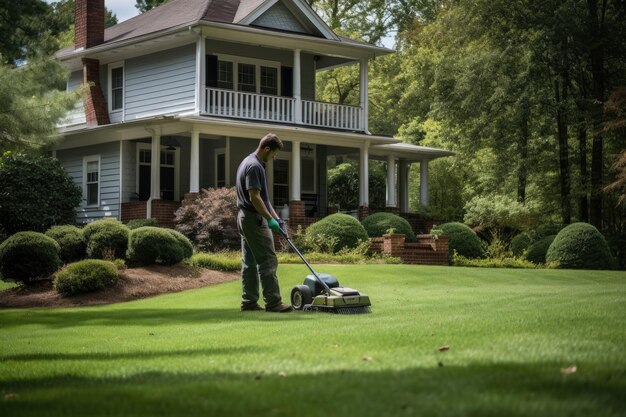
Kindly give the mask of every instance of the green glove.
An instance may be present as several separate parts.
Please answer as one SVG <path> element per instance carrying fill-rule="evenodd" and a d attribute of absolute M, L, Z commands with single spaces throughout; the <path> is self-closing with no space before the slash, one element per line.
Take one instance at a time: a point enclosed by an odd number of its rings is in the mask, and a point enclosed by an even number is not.
<path fill-rule="evenodd" d="M 278 222 L 273 217 L 268 220 L 268 226 L 271 230 L 275 232 L 279 232 L 280 231 L 280 227 Z"/>

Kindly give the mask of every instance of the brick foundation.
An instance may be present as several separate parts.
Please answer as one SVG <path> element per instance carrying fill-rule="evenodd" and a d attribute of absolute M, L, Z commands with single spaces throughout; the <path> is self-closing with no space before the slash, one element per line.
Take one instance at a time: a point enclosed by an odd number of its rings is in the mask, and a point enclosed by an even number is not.
<path fill-rule="evenodd" d="M 358 220 L 361 221 L 369 215 L 369 207 L 367 206 L 359 206 L 358 211 Z"/>
<path fill-rule="evenodd" d="M 430 235 L 417 235 L 417 242 L 405 242 L 405 236 L 400 234 L 386 235 L 380 238 L 371 238 L 370 253 L 384 253 L 391 256 L 399 257 L 404 264 L 441 265 L 449 265 L 448 254 L 448 239 L 444 236 L 439 236 L 436 240 Z"/>
<path fill-rule="evenodd" d="M 174 217 L 174 213 L 180 206 L 179 202 L 164 200 L 152 200 L 152 218 L 157 218 L 158 226 L 163 227 L 174 228 L 175 224 Z M 131 220 L 138 219 L 145 219 L 147 215 L 147 201 L 130 201 L 132 202 L 122 203 L 121 212 L 121 220 L 124 224 Z"/>

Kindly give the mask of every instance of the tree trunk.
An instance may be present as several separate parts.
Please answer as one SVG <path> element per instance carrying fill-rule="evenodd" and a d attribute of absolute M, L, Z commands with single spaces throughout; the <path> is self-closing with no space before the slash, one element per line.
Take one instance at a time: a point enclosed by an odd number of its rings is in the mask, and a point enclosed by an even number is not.
<path fill-rule="evenodd" d="M 566 114 L 566 108 L 568 88 L 567 76 L 563 79 L 557 78 L 554 83 L 555 92 L 557 131 L 559 151 L 560 184 L 561 200 L 561 208 L 562 222 L 565 224 L 571 224 L 570 181 L 568 145 L 568 138 Z M 561 81 L 562 83 L 562 95 L 561 92 Z"/>
<path fill-rule="evenodd" d="M 580 186 L 579 209 L 579 221 L 585 222 L 589 222 L 589 212 L 588 201 L 589 195 L 588 191 L 589 187 L 587 168 L 587 125 L 584 116 L 581 114 L 578 121 L 578 136 L 579 148 L 580 170 L 580 181 L 579 188 Z"/>
<path fill-rule="evenodd" d="M 603 16 L 601 21 L 598 15 L 598 5 L 597 0 L 587 0 L 589 16 L 589 29 L 591 37 L 590 42 L 592 46 L 590 53 L 592 80 L 593 91 L 592 132 L 593 139 L 592 146 L 591 181 L 591 191 L 590 220 L 593 225 L 602 231 L 602 197 L 601 193 L 603 180 L 603 136 L 602 132 L 603 114 L 602 106 L 605 100 L 604 50 L 602 29 L 604 17 Z M 604 9 L 606 2 L 602 0 L 603 6 L 600 14 L 604 16 Z"/>
<path fill-rule="evenodd" d="M 518 182 L 518 187 L 517 198 L 519 202 L 524 203 L 525 201 L 525 195 L 527 180 L 527 166 L 528 152 L 529 130 L 529 125 L 530 111 L 528 99 L 526 98 L 522 100 L 520 112 L 520 122 L 519 151 Z"/>

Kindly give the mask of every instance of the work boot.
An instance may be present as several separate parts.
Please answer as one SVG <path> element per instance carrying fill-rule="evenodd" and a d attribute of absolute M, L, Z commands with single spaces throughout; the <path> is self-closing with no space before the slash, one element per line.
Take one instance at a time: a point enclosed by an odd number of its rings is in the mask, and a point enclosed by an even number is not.
<path fill-rule="evenodd" d="M 268 312 L 279 312 L 277 313 L 291 312 L 293 309 L 291 305 L 288 305 L 281 303 L 278 304 L 273 306 L 266 306 L 265 311 Z"/>
<path fill-rule="evenodd" d="M 242 304 L 241 307 L 241 311 L 264 311 L 264 308 L 259 305 L 260 304 L 254 303 L 248 303 L 246 304 Z"/>

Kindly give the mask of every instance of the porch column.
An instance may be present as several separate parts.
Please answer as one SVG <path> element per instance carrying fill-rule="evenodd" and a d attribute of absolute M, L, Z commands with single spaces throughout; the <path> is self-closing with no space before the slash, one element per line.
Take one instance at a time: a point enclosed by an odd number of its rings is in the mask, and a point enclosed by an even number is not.
<path fill-rule="evenodd" d="M 294 52 L 293 84 L 293 94 L 295 99 L 295 103 L 294 120 L 296 124 L 302 124 L 302 108 L 301 85 L 301 60 L 300 58 L 301 50 L 297 48 Z"/>
<path fill-rule="evenodd" d="M 367 132 L 368 130 L 368 59 L 361 59 L 360 64 L 360 104 L 362 117 L 361 124 L 363 130 Z"/>
<path fill-rule="evenodd" d="M 369 194 L 368 163 L 369 145 L 369 141 L 365 141 L 361 147 L 360 152 L 359 177 L 359 206 L 367 207 L 369 204 Z"/>
<path fill-rule="evenodd" d="M 206 70 L 205 71 L 206 63 L 206 42 L 204 36 L 200 34 L 196 42 L 196 99 L 195 112 L 199 114 L 206 111 L 205 105 L 206 101 L 206 82 L 205 78 Z"/>
<path fill-rule="evenodd" d="M 420 163 L 420 204 L 424 206 L 428 206 L 428 160 L 421 160 Z"/>
<path fill-rule="evenodd" d="M 161 139 L 160 130 L 154 129 L 156 130 L 152 130 L 151 155 L 151 171 L 150 200 L 155 199 L 160 199 L 160 157 Z"/>
<path fill-rule="evenodd" d="M 297 201 L 301 200 L 301 168 L 300 145 L 299 141 L 292 142 L 291 169 L 291 178 L 290 197 L 290 201 Z"/>
<path fill-rule="evenodd" d="M 409 180 L 410 164 L 406 161 L 401 159 L 399 162 L 398 171 L 398 177 L 399 199 L 399 206 L 400 212 L 405 213 L 409 213 Z"/>
<path fill-rule="evenodd" d="M 191 134 L 190 166 L 190 186 L 189 193 L 199 193 L 199 132 L 195 130 Z"/>
<path fill-rule="evenodd" d="M 395 158 L 392 154 L 387 157 L 387 198 L 386 207 L 397 207 L 396 202 L 396 194 L 395 171 Z"/>

